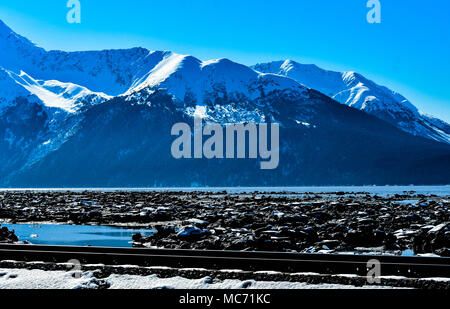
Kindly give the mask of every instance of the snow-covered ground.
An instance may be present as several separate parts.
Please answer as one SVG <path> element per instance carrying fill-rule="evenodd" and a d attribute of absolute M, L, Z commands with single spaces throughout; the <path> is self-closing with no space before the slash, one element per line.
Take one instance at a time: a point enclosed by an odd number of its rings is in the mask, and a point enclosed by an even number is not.
<path fill-rule="evenodd" d="M 0 289 L 97 289 L 101 287 L 108 287 L 111 289 L 339 289 L 356 288 L 358 287 L 335 284 L 322 284 L 318 285 L 296 282 L 278 282 L 245 280 L 247 281 L 233 280 L 214 281 L 209 277 L 205 277 L 201 279 L 188 279 L 180 277 L 166 278 L 160 278 L 156 275 L 145 276 L 127 275 L 120 275 L 114 274 L 104 279 L 96 279 L 93 272 L 85 272 L 77 277 L 75 272 L 14 269 L 0 269 Z M 385 289 L 390 287 L 368 286 L 361 288 L 383 288 Z"/>

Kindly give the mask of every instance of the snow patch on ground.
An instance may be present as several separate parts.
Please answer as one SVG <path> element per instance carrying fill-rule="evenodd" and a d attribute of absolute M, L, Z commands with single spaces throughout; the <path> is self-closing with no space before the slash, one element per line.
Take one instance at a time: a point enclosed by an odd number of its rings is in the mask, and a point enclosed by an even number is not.
<path fill-rule="evenodd" d="M 13 269 L 15 270 L 5 269 L 0 269 L 0 289 L 52 289 L 56 288 L 59 289 L 78 289 L 87 288 L 89 289 L 98 288 L 98 280 L 94 277 L 92 272 L 87 272 L 82 274 L 81 277 L 74 276 L 74 272 L 53 271 L 33 270 Z"/>
<path fill-rule="evenodd" d="M 251 289 L 332 289 L 355 288 L 358 287 L 336 284 L 313 284 L 294 282 L 277 282 L 248 280 L 244 281 L 232 279 L 234 280 L 213 281 L 210 277 L 206 277 L 199 279 L 188 279 L 180 277 L 166 278 L 160 278 L 156 275 L 145 276 L 127 275 L 120 275 L 114 274 L 102 280 L 96 279 L 93 272 L 86 272 L 82 273 L 58 271 L 28 270 L 22 269 L 0 269 L 0 289 L 97 289 L 105 285 L 112 289 L 240 289 L 244 288 Z M 389 287 L 367 286 L 362 288 L 391 288 Z"/>
<path fill-rule="evenodd" d="M 436 277 L 432 278 L 423 278 L 419 280 L 424 281 L 429 281 L 446 282 L 450 282 L 450 278 Z"/>

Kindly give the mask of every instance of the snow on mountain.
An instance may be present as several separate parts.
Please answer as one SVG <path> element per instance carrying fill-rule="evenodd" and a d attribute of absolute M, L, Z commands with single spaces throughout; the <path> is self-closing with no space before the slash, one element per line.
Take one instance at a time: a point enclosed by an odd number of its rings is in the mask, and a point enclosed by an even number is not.
<path fill-rule="evenodd" d="M 450 140 L 450 125 L 446 122 L 433 116 L 421 113 L 421 115 L 422 119 L 426 122 L 429 127 L 431 127 L 436 135 L 436 140 L 440 140 L 441 139 L 446 140 Z"/>
<path fill-rule="evenodd" d="M 87 103 L 91 105 L 99 104 L 105 100 L 112 98 L 112 97 L 102 93 L 93 92 L 86 88 L 81 86 L 70 83 L 64 83 L 53 80 L 48 81 L 39 81 L 39 85 L 46 90 L 53 94 L 58 96 L 58 98 L 67 100 L 69 104 L 71 111 L 75 111 L 84 105 L 81 103 Z"/>
<path fill-rule="evenodd" d="M 292 79 L 280 75 L 261 73 L 243 65 L 224 59 L 203 61 L 191 56 L 172 53 L 167 55 L 152 70 L 133 87 L 123 95 L 129 101 L 136 100 L 145 104 L 151 104 L 152 100 L 149 98 L 156 92 L 162 90 L 166 91 L 178 108 L 191 117 L 201 117 L 210 121 L 222 123 L 251 122 L 259 123 L 268 121 L 267 114 L 262 110 L 273 103 L 268 98 L 273 97 L 275 102 L 279 96 L 289 96 L 294 97 L 304 102 L 308 97 L 307 88 Z M 269 117 L 271 121 L 275 121 L 274 117 Z"/>
<path fill-rule="evenodd" d="M 308 87 L 319 91 L 331 97 L 341 103 L 366 112 L 386 121 L 411 134 L 428 138 L 443 142 L 449 143 L 450 126 L 442 120 L 431 120 L 422 114 L 413 104 L 400 94 L 376 83 L 355 72 L 340 72 L 328 71 L 320 68 L 315 65 L 307 65 L 298 63 L 290 60 L 259 64 L 255 65 L 254 69 L 261 72 L 277 74 L 289 77 Z"/>
<path fill-rule="evenodd" d="M 119 95 L 124 93 L 161 61 L 168 52 L 161 51 L 153 52 L 143 48 L 138 48 L 119 50 L 87 51 L 79 52 L 47 51 L 14 32 L 0 20 L 0 67 L 18 74 L 23 71 L 38 80 L 55 80 L 65 83 L 72 83 L 86 88 L 93 92 L 104 93 L 111 96 Z"/>
<path fill-rule="evenodd" d="M 12 77 L 12 73 L 0 67 L 0 116 L 4 110 L 10 106 L 14 104 L 14 102 L 18 97 L 27 98 L 33 100 L 31 93 L 25 89 L 22 85 L 18 84 Z M 38 98 L 34 98 L 35 101 Z"/>
<path fill-rule="evenodd" d="M 73 83 L 84 87 L 94 92 L 104 93 L 111 96 L 116 96 L 124 93 L 161 61 L 167 52 L 153 52 L 140 48 L 125 50 L 115 50 L 76 52 L 69 53 L 60 51 L 50 51 L 44 54 L 44 57 L 40 58 L 36 66 L 32 65 L 30 69 L 34 76 L 46 80 L 56 80 L 67 83 Z"/>
<path fill-rule="evenodd" d="M 95 93 L 81 86 L 69 83 L 62 83 L 54 80 L 48 81 L 36 80 L 26 73 L 22 71 L 18 74 L 4 69 L 0 67 L 0 110 L 11 105 L 19 98 L 27 98 L 35 102 L 40 102 L 45 106 L 49 108 L 54 108 L 63 110 L 69 113 L 73 113 L 77 111 L 85 105 L 95 105 L 111 97 L 102 93 Z"/>
<path fill-rule="evenodd" d="M 259 73 L 248 67 L 225 59 L 202 61 L 194 57 L 172 53 L 166 55 L 150 72 L 124 95 L 135 96 L 145 89 L 149 90 L 164 89 L 174 97 L 176 101 L 183 103 L 190 102 L 199 105 L 210 105 L 225 99 L 229 102 L 242 103 L 251 100 L 255 100 L 263 96 L 276 92 L 287 92 L 301 95 L 306 89 L 292 79 L 272 74 Z"/>
<path fill-rule="evenodd" d="M 26 98 L 32 100 L 51 110 L 63 111 L 70 114 L 80 111 L 84 107 L 95 105 L 117 96 L 122 96 L 132 99 L 138 97 L 143 101 L 149 101 L 146 96 L 157 90 L 164 89 L 184 111 L 188 115 L 194 115 L 200 106 L 224 104 L 216 109 L 204 107 L 204 117 L 211 113 L 218 119 L 236 120 L 240 119 L 251 120 L 265 119 L 261 112 L 255 108 L 251 111 L 246 110 L 245 102 L 259 100 L 268 96 L 282 93 L 286 95 L 300 96 L 305 95 L 306 88 L 289 78 L 273 74 L 260 73 L 246 66 L 224 59 L 202 61 L 192 56 L 182 55 L 167 51 L 150 51 L 143 48 L 136 48 L 124 50 L 112 50 L 77 52 L 47 51 L 16 33 L 0 21 L 0 61 L 1 75 L 8 86 L 1 87 L 0 102 L 4 101 L 3 106 L 9 106 L 18 98 Z M 65 118 L 59 116 L 53 121 L 60 121 Z"/>
<path fill-rule="evenodd" d="M 307 65 L 300 64 L 293 61 L 288 60 L 286 61 L 276 61 L 268 63 L 258 64 L 253 67 L 256 70 L 260 72 L 277 74 L 287 76 L 301 83 L 310 88 L 320 91 L 326 95 L 331 97 L 335 94 L 345 89 L 345 84 L 342 79 L 342 74 L 336 72 L 323 70 L 313 64 Z"/>
<path fill-rule="evenodd" d="M 194 57 L 177 54 L 167 51 L 152 51 L 142 48 L 79 52 L 47 51 L 16 33 L 0 20 L 0 67 L 4 68 L 15 81 L 50 107 L 58 107 L 68 112 L 78 111 L 83 105 L 82 101 L 88 101 L 88 104 L 96 104 L 112 97 L 121 95 L 138 96 L 145 90 L 150 92 L 156 89 L 165 89 L 179 102 L 202 105 L 214 104 L 222 100 L 241 102 L 258 99 L 274 92 L 280 92 L 300 95 L 305 91 L 299 83 L 319 91 L 341 103 L 364 111 L 388 122 L 409 133 L 449 143 L 450 127 L 447 123 L 425 116 L 403 96 L 385 87 L 379 85 L 354 72 L 336 72 L 324 70 L 314 65 L 305 65 L 290 60 L 259 64 L 251 68 L 225 59 L 202 61 Z M 0 92 L 0 106 L 14 100 L 12 95 L 18 87 L 14 84 L 12 88 L 4 87 Z M 16 93 L 25 96 L 29 95 L 20 88 Z"/>
<path fill-rule="evenodd" d="M 177 54 L 167 51 L 150 51 L 143 48 L 136 48 L 124 50 L 112 50 L 77 52 L 47 51 L 37 46 L 27 39 L 15 33 L 0 21 L 0 66 L 20 76 L 25 72 L 35 80 L 52 81 L 58 81 L 62 83 L 78 85 L 88 91 L 108 96 L 129 95 L 145 89 L 165 88 L 171 94 L 180 101 L 191 100 L 201 105 L 216 95 L 220 97 L 230 97 L 236 100 L 253 99 L 274 91 L 292 91 L 303 92 L 302 87 L 292 80 L 269 74 L 262 74 L 244 65 L 239 64 L 226 59 L 203 61 L 191 56 Z M 70 111 L 73 107 L 62 99 L 68 99 L 68 95 L 57 98 L 47 92 L 47 87 L 26 86 L 52 105 L 58 105 Z"/>

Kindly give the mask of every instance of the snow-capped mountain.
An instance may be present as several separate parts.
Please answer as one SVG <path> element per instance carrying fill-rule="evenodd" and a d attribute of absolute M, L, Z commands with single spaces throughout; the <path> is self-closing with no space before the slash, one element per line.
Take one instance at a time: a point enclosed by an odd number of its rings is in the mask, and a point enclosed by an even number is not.
<path fill-rule="evenodd" d="M 312 66 L 310 70 L 315 72 L 310 84 L 299 83 L 298 79 L 274 69 L 251 68 L 226 59 L 203 61 L 192 56 L 178 54 L 168 51 L 152 51 L 142 48 L 80 52 L 47 51 L 14 32 L 0 21 L 0 185 L 19 187 L 111 186 L 122 187 L 213 185 L 284 185 L 449 183 L 450 146 L 408 134 L 383 121 L 359 110 L 369 111 L 370 99 L 359 107 L 358 94 L 353 95 L 355 109 L 338 103 L 329 97 L 344 92 L 351 84 L 354 91 L 368 87 L 360 96 L 371 90 L 376 100 L 383 88 L 374 86 L 368 81 L 358 88 L 363 77 L 324 71 Z M 280 167 L 270 172 L 261 171 L 256 160 L 176 160 L 171 155 L 171 126 L 179 122 L 192 123 L 194 116 L 221 123 L 246 122 L 276 122 L 280 124 Z M 393 93 L 383 104 L 398 104 L 402 108 L 409 108 L 412 117 L 417 117 L 418 111 Z M 428 125 L 445 133 L 448 125 L 438 119 L 420 114 Z"/>
<path fill-rule="evenodd" d="M 231 61 L 227 59 L 221 59 L 210 61 L 202 61 L 194 57 L 176 54 L 166 54 L 162 61 L 125 93 L 127 100 L 135 99 L 139 102 L 147 102 L 150 95 L 161 89 L 165 89 L 172 98 L 175 104 L 189 116 L 199 116 L 209 120 L 223 123 L 228 122 L 264 122 L 266 119 L 259 105 L 252 106 L 251 102 L 261 102 L 265 98 L 272 96 L 292 96 L 302 99 L 308 97 L 306 88 L 293 80 L 279 75 L 259 73 L 246 66 Z"/>
<path fill-rule="evenodd" d="M 376 83 L 355 72 L 340 72 L 328 71 L 320 68 L 315 65 L 307 65 L 298 63 L 290 60 L 258 64 L 252 67 L 261 72 L 278 74 L 289 77 L 308 87 L 315 89 L 329 96 L 339 102 L 354 108 L 362 110 L 388 122 L 405 131 L 414 135 L 424 137 L 443 142 L 450 143 L 450 125 L 443 121 L 436 118 L 425 115 L 418 110 L 413 104 L 400 94 Z"/>
<path fill-rule="evenodd" d="M 14 79 L 38 96 L 46 98 L 48 105 L 59 105 L 63 109 L 73 111 L 75 105 L 81 101 L 66 102 L 72 91 L 57 91 L 61 102 L 55 102 L 54 89 L 64 87 L 72 89 L 78 88 L 76 98 L 96 96 L 96 100 L 106 99 L 112 96 L 131 95 L 145 89 L 155 89 L 164 88 L 179 101 L 191 100 L 194 104 L 202 104 L 213 99 L 216 95 L 220 97 L 231 96 L 238 100 L 253 99 L 274 91 L 293 91 L 302 92 L 304 87 L 289 79 L 274 75 L 259 73 L 248 67 L 225 59 L 203 61 L 191 56 L 178 54 L 167 51 L 151 51 L 141 48 L 125 50 L 111 50 L 83 52 L 46 51 L 13 31 L 0 21 L 0 67 L 11 72 Z M 58 83 L 58 87 L 51 87 Z"/>

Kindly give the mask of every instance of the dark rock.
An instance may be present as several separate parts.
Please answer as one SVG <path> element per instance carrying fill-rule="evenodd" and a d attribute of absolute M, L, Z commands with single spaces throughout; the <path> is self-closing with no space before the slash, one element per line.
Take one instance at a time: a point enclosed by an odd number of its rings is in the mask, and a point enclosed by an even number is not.
<path fill-rule="evenodd" d="M 5 243 L 13 243 L 18 241 L 19 240 L 17 236 L 16 237 L 15 232 L 14 230 L 10 231 L 9 230 L 7 227 L 1 227 L 0 225 L 0 242 Z"/>
<path fill-rule="evenodd" d="M 132 236 L 132 240 L 135 242 L 141 242 L 142 238 L 143 238 L 141 234 L 142 233 L 137 233 Z"/>
<path fill-rule="evenodd" d="M 443 248 L 436 250 L 435 253 L 440 256 L 446 257 L 450 257 L 450 249 L 448 248 Z"/>
<path fill-rule="evenodd" d="M 203 230 L 194 226 L 187 226 L 183 228 L 182 228 L 180 232 L 177 235 L 178 238 L 181 239 L 188 241 L 196 241 L 202 238 L 211 234 L 212 233 L 208 230 Z"/>

